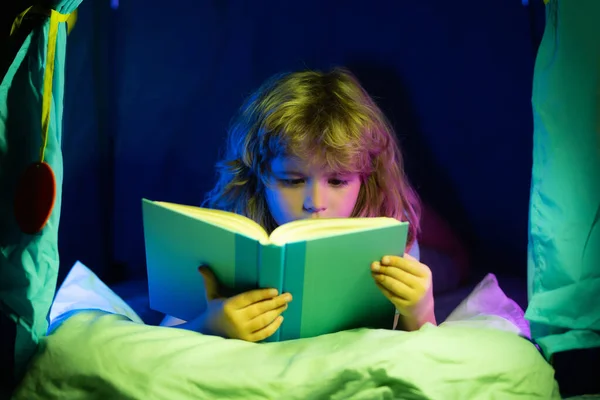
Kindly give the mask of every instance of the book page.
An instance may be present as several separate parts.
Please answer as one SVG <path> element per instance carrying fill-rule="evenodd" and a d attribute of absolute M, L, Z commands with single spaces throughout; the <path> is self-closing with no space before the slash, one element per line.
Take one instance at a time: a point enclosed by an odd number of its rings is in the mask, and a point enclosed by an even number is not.
<path fill-rule="evenodd" d="M 268 235 L 264 229 L 256 222 L 244 216 L 237 214 L 225 211 L 172 203 L 158 201 L 154 203 L 181 213 L 192 217 L 201 220 L 250 237 L 257 240 L 264 242 L 269 240 Z"/>
<path fill-rule="evenodd" d="M 270 236 L 271 242 L 278 245 L 283 245 L 288 242 L 308 240 L 339 235 L 340 234 L 374 229 L 383 227 L 399 225 L 404 223 L 393 218 L 383 217 L 375 217 L 373 218 L 342 218 L 320 219 L 308 219 L 295 221 L 282 225 L 274 230 Z"/>

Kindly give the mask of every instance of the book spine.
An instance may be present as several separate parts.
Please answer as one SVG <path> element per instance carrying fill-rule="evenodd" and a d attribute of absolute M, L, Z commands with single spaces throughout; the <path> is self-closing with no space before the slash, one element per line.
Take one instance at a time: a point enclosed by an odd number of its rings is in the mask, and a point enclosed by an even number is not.
<path fill-rule="evenodd" d="M 260 288 L 276 288 L 281 295 L 283 287 L 283 273 L 285 248 L 283 247 L 272 244 L 265 244 L 260 246 L 259 257 L 258 283 Z M 265 340 L 265 342 L 278 342 L 279 340 L 281 329 L 278 329 L 271 337 Z"/>
<path fill-rule="evenodd" d="M 289 303 L 288 308 L 285 312 L 285 321 L 280 330 L 280 341 L 297 339 L 301 337 L 303 302 L 303 296 L 305 280 L 306 242 L 298 242 L 286 245 L 286 251 L 284 263 L 283 292 L 288 292 L 292 294 L 293 300 Z"/>

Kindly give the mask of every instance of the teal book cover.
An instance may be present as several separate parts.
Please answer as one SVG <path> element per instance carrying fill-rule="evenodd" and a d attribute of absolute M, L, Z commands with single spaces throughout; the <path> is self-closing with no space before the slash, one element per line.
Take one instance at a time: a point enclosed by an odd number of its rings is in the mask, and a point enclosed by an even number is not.
<path fill-rule="evenodd" d="M 404 223 L 396 225 L 359 232 L 354 232 L 302 242 L 287 243 L 283 285 L 283 291 L 292 293 L 294 299 L 284 313 L 285 320 L 280 330 L 280 340 L 287 340 L 317 336 L 338 331 L 363 327 L 376 328 L 392 328 L 395 310 L 392 304 L 380 291 L 372 278 L 370 266 L 373 261 L 380 260 L 383 255 L 403 255 L 408 231 L 408 224 Z"/>
<path fill-rule="evenodd" d="M 199 316 L 206 308 L 203 278 L 198 270 L 199 266 L 204 264 L 209 265 L 221 283 L 225 286 L 242 291 L 256 288 L 258 281 L 258 240 L 230 230 L 221 228 L 218 224 L 193 218 L 183 210 L 169 208 L 151 201 L 143 199 L 143 221 L 150 308 L 187 321 Z"/>

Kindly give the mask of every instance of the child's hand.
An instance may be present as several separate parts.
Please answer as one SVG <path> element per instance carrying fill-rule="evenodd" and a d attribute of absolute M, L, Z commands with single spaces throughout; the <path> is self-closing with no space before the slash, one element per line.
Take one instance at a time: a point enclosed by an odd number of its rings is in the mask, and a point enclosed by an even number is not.
<path fill-rule="evenodd" d="M 400 315 L 407 330 L 419 329 L 425 322 L 431 322 L 435 324 L 432 277 L 430 269 L 408 254 L 404 254 L 404 258 L 396 256 L 384 256 L 381 260 L 372 263 L 371 268 L 375 282 L 385 296 L 394 304 Z"/>
<path fill-rule="evenodd" d="M 283 320 L 281 313 L 287 309 L 287 305 L 293 298 L 288 292 L 279 296 L 276 289 L 259 289 L 246 292 L 227 299 L 220 297 L 217 288 L 218 284 L 216 278 L 210 269 L 203 267 L 199 269 L 204 278 L 208 304 L 208 309 L 204 317 L 204 324 L 208 330 L 222 336 L 254 342 L 263 340 L 271 336 L 280 326 Z"/>

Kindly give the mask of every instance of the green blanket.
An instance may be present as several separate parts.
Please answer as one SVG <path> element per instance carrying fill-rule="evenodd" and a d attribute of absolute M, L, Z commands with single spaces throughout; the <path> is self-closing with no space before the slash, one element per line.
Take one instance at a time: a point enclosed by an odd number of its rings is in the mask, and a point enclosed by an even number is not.
<path fill-rule="evenodd" d="M 265 344 L 257 344 L 202 335 L 180 329 L 149 326 L 129 321 L 123 316 L 96 311 L 84 311 L 72 316 L 41 342 L 40 350 L 15 396 L 14 400 L 59 399 L 167 399 L 171 400 L 188 399 L 413 399 L 560 399 L 553 369 L 529 341 L 507 330 L 497 329 L 506 321 L 495 316 L 433 326 L 427 324 L 419 331 L 410 333 L 384 330 L 354 330 L 303 340 Z"/>

